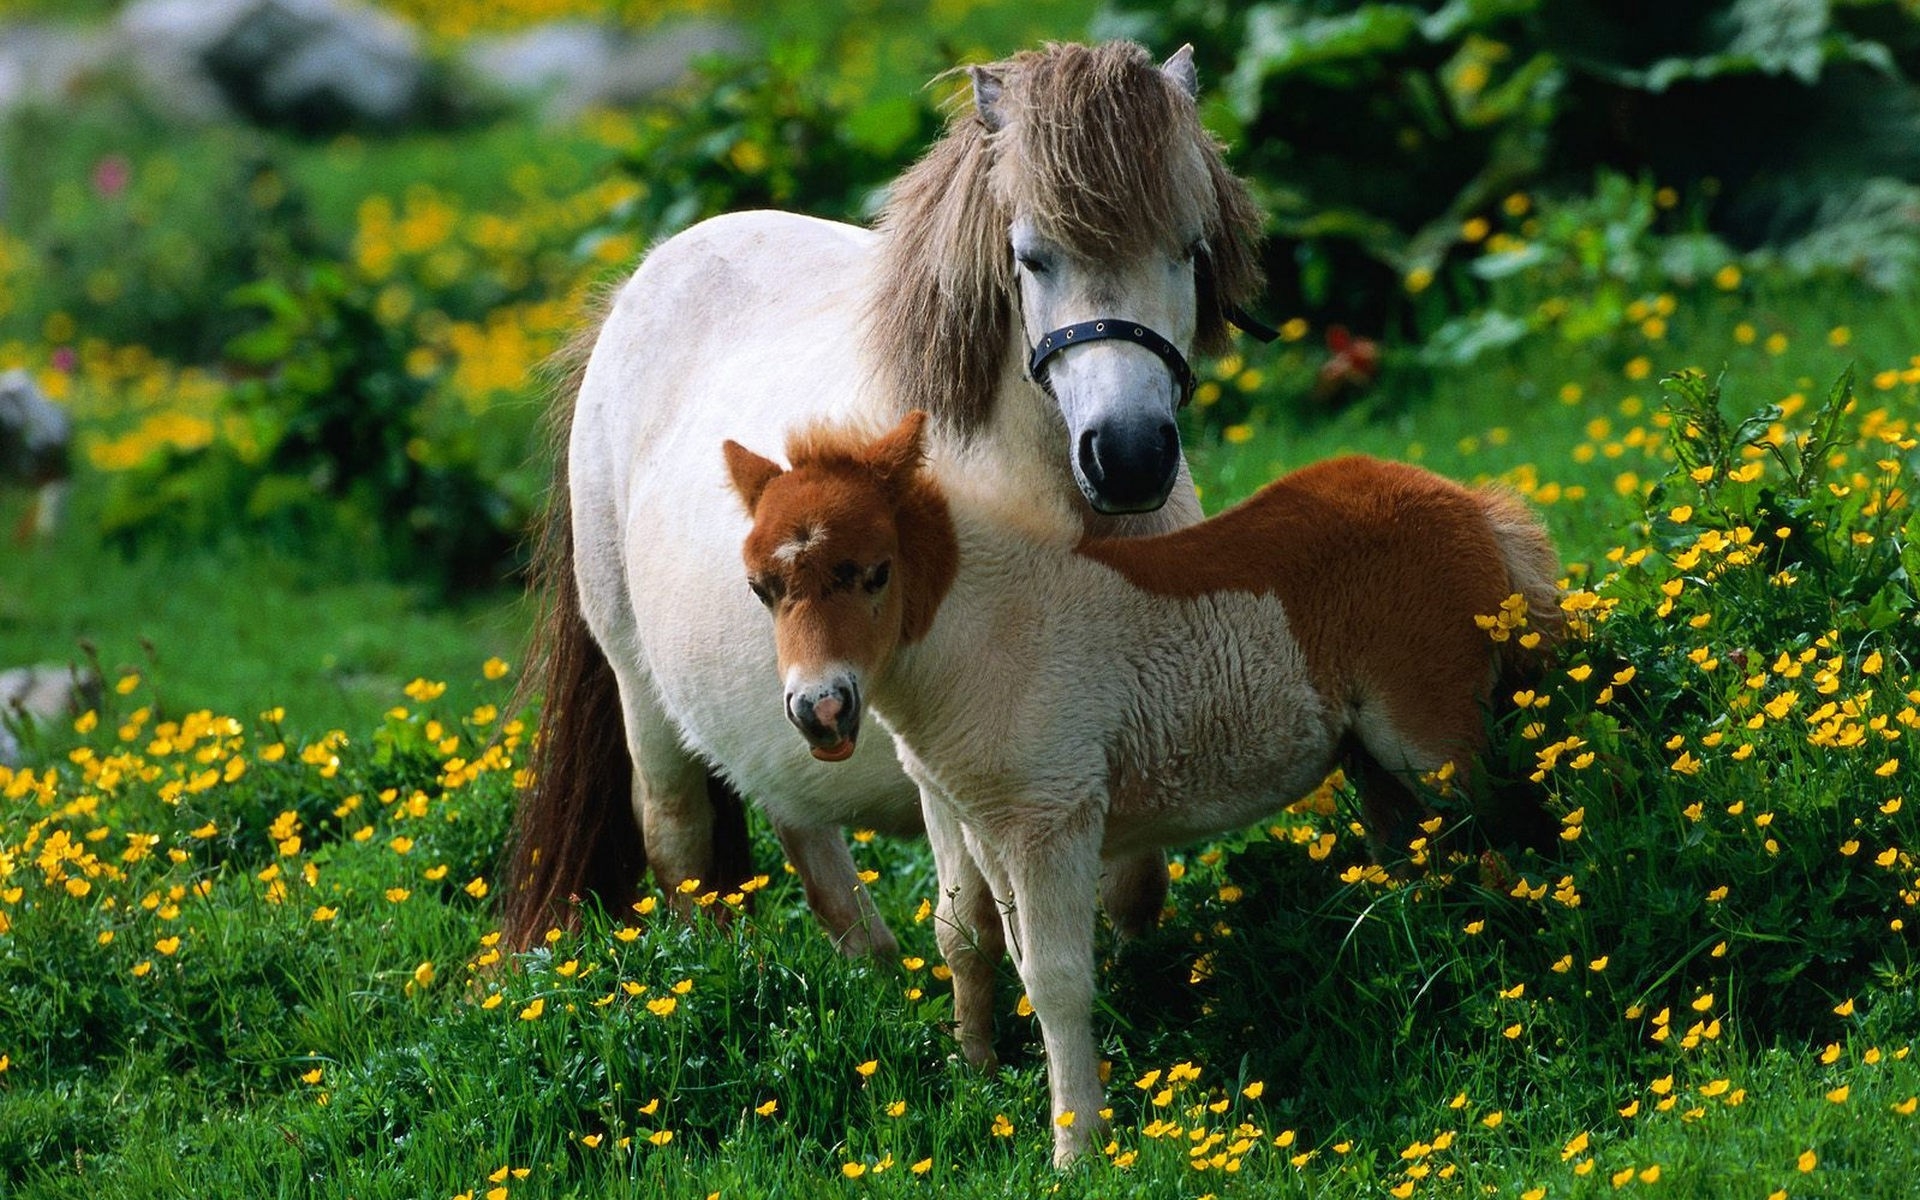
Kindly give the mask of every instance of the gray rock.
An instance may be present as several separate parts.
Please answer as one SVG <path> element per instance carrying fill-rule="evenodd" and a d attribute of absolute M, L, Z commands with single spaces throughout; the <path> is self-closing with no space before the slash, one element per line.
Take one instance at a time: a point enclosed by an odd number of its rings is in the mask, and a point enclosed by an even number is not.
<path fill-rule="evenodd" d="M 290 126 L 310 133 L 357 126 L 396 127 L 418 118 L 433 99 L 427 64 L 416 32 L 404 21 L 353 0 L 138 0 L 122 12 L 118 22 L 135 72 L 155 97 L 183 116 L 236 113 L 260 123 Z"/>
<path fill-rule="evenodd" d="M 516 97 L 540 99 L 549 117 L 562 120 L 594 107 L 621 107 L 639 102 L 686 79 L 696 61 L 707 56 L 741 55 L 750 51 L 751 42 L 739 28 L 722 22 L 688 21 L 638 35 L 610 26 L 584 22 L 557 22 L 509 35 L 475 37 L 460 52 L 460 64 L 481 84 Z"/>
<path fill-rule="evenodd" d="M 0 27 L 0 112 L 27 103 L 57 103 L 68 97 L 85 80 L 106 70 L 117 60 L 120 43 L 111 31 L 55 25 L 25 24 Z"/>
<path fill-rule="evenodd" d="M 72 717 L 99 703 L 101 693 L 99 680 L 90 672 L 59 664 L 39 664 L 0 672 L 0 765 L 16 766 L 22 760 L 18 732 L 29 723 L 49 722 Z"/>
<path fill-rule="evenodd" d="M 0 482 L 36 488 L 66 478 L 70 473 L 71 422 L 67 412 L 47 399 L 26 371 L 17 369 L 0 376 Z"/>

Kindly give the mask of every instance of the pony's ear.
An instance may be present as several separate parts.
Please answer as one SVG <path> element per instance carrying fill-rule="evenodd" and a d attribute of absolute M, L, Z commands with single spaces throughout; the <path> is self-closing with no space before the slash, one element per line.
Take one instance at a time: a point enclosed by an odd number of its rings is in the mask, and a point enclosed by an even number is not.
<path fill-rule="evenodd" d="M 1006 115 L 1003 103 L 1004 95 L 1004 82 L 1001 76 L 988 68 L 970 65 L 968 72 L 971 79 L 976 110 L 982 122 L 990 132 L 998 132 L 1006 123 Z"/>
<path fill-rule="evenodd" d="M 1194 48 L 1191 43 L 1186 43 L 1163 64 L 1161 70 L 1168 78 L 1180 86 L 1189 98 L 1197 100 L 1199 89 L 1197 70 L 1194 60 Z"/>
<path fill-rule="evenodd" d="M 889 486 L 897 489 L 911 479 L 924 461 L 924 426 L 928 415 L 924 410 L 916 409 L 909 412 L 894 429 L 870 445 L 864 456 L 868 464 Z"/>
<path fill-rule="evenodd" d="M 733 487 L 743 502 L 749 515 L 753 514 L 766 486 L 785 472 L 778 464 L 751 451 L 729 439 L 722 447 Z"/>

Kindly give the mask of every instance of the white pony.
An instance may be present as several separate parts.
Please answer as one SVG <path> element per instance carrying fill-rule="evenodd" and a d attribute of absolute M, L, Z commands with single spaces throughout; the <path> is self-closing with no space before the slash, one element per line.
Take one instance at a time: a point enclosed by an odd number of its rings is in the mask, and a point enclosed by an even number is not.
<path fill-rule="evenodd" d="M 1359 785 L 1370 832 L 1403 848 L 1422 833 L 1410 776 L 1469 763 L 1483 741 L 1484 708 L 1496 687 L 1536 670 L 1560 627 L 1557 555 L 1538 521 L 1504 491 L 1471 491 L 1415 467 L 1342 457 L 1292 473 L 1214 519 L 1153 538 L 1094 538 L 1060 505 L 1010 504 L 983 462 L 922 464 L 921 413 L 880 438 L 815 429 L 790 442 L 791 471 L 732 443 L 724 457 L 754 525 L 742 548 L 749 579 L 770 612 L 792 722 L 810 745 L 850 764 L 859 711 L 803 699 L 833 692 L 867 696 L 921 793 L 943 894 L 937 933 L 953 974 L 956 1019 L 967 1058 L 990 1064 L 992 979 L 1005 932 L 1040 1024 L 1047 1054 L 1057 1164 L 1076 1158 L 1098 1131 L 1102 1094 L 1091 1027 L 1095 893 L 1101 864 L 1238 829 L 1305 795 L 1339 763 Z M 1534 627 L 1497 645 L 1481 623 L 1509 634 L 1524 616 Z"/>
<path fill-rule="evenodd" d="M 904 832 L 921 828 L 917 791 L 887 754 L 831 769 L 796 741 L 763 687 L 775 655 L 767 624 L 734 565 L 746 527 L 715 449 L 725 438 L 774 451 L 793 429 L 828 417 L 886 426 L 914 407 L 932 411 L 934 445 L 986 456 L 1017 495 L 1070 505 L 1089 529 L 1125 534 L 1174 528 L 1199 518 L 1173 420 L 1192 383 L 1183 353 L 1221 349 L 1229 316 L 1257 290 L 1260 216 L 1197 118 L 1190 46 L 1158 68 L 1137 45 L 1053 46 L 971 71 L 974 102 L 895 187 L 876 231 L 765 211 L 704 221 L 655 248 L 617 294 L 596 335 L 565 424 L 562 477 L 539 555 L 549 614 L 532 683 L 545 692 L 532 784 L 519 803 L 503 896 L 506 933 L 517 946 L 570 919 L 569 899 L 593 895 L 619 915 L 647 864 L 670 893 L 686 879 L 724 888 L 749 875 L 739 793 L 763 806 L 826 929 L 847 952 L 894 953 L 897 943 L 874 911 L 839 830 L 848 824 Z M 1125 929 L 1156 915 L 1166 883 L 1158 854 L 1119 866 L 1107 882 L 1108 909 Z"/>

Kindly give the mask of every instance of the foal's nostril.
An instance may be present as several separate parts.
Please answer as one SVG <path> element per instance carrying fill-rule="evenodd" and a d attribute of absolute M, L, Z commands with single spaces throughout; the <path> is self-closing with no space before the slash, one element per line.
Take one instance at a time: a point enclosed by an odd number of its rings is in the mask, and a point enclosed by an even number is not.
<path fill-rule="evenodd" d="M 839 717 L 846 707 L 837 688 L 834 693 L 821 698 L 812 705 L 812 720 L 822 729 L 833 730 Z"/>

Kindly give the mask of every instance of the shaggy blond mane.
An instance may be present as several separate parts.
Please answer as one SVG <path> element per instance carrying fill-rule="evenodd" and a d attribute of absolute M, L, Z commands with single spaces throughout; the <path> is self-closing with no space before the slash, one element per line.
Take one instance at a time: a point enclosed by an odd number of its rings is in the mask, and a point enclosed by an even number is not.
<path fill-rule="evenodd" d="M 868 339 L 877 369 L 902 411 L 920 407 L 963 434 L 981 427 L 989 416 L 1015 328 L 1013 273 L 1007 236 L 1015 212 L 1023 212 L 1076 253 L 1099 259 L 1171 244 L 1198 223 L 1207 244 L 1198 268 L 1197 352 L 1218 354 L 1227 345 L 1226 311 L 1251 300 L 1262 282 L 1256 252 L 1263 222 L 1243 183 L 1226 168 L 1221 148 L 1200 124 L 1192 99 L 1136 43 L 1114 42 L 1098 46 L 1050 45 L 985 67 L 1003 84 L 1004 125 L 990 133 L 975 104 L 958 104 L 943 138 L 896 182 L 878 225 L 884 240 L 878 283 L 868 316 Z"/>

